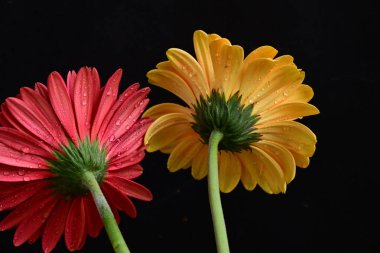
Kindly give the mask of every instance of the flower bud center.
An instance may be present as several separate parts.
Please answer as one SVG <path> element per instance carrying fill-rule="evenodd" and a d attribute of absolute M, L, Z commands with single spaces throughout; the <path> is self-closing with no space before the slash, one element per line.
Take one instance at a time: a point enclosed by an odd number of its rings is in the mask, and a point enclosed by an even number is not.
<path fill-rule="evenodd" d="M 255 132 L 254 124 L 259 120 L 258 115 L 252 115 L 253 107 L 253 103 L 246 106 L 241 105 L 241 96 L 237 93 L 233 94 L 230 99 L 226 100 L 225 95 L 215 90 L 213 90 L 210 96 L 200 98 L 196 105 L 194 107 L 195 112 L 193 115 L 195 122 L 192 127 L 201 136 L 203 143 L 208 143 L 212 130 L 218 130 L 223 133 L 223 138 L 219 144 L 219 150 L 225 150 L 233 152 L 239 152 L 243 150 L 251 150 L 251 144 L 260 140 L 260 134 Z"/>
<path fill-rule="evenodd" d="M 93 173 L 98 183 L 102 183 L 106 173 L 106 169 L 108 166 L 108 162 L 106 158 L 107 151 L 104 147 L 100 147 L 99 143 L 96 139 L 92 144 L 87 136 L 83 142 L 79 140 L 78 146 L 73 143 L 74 142 L 68 141 L 68 146 L 61 146 L 62 151 L 55 151 L 53 153 L 56 158 L 48 161 L 52 172 L 56 175 L 48 179 L 52 181 L 52 186 L 56 192 L 56 193 L 64 195 L 67 197 L 72 197 L 84 194 L 88 192 L 82 181 L 82 176 L 84 172 L 89 172 Z"/>

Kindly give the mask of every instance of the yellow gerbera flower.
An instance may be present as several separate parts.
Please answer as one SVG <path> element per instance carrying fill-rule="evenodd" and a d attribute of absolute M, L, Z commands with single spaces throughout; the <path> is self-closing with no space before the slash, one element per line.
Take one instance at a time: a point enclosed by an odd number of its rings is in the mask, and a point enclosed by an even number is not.
<path fill-rule="evenodd" d="M 220 190 L 227 193 L 233 190 L 240 181 L 247 190 L 253 190 L 257 184 L 268 193 L 286 192 L 286 185 L 294 179 L 296 167 L 306 168 L 309 164 L 309 159 L 315 151 L 316 137 L 310 129 L 295 120 L 302 117 L 320 113 L 316 107 L 308 103 L 313 96 L 313 89 L 303 83 L 305 75 L 293 62 L 293 57 L 286 55 L 275 58 L 277 50 L 269 46 L 259 47 L 244 58 L 243 48 L 237 45 L 231 45 L 230 41 L 215 34 L 207 34 L 202 31 L 195 31 L 194 38 L 195 58 L 181 49 L 172 48 L 167 51 L 168 60 L 158 64 L 157 68 L 148 72 L 149 82 L 172 92 L 186 103 L 187 107 L 171 103 L 159 104 L 149 109 L 143 116 L 156 119 L 147 132 L 144 143 L 149 144 L 147 151 L 159 150 L 170 155 L 167 166 L 171 172 L 191 167 L 193 178 L 202 180 L 208 173 L 208 149 L 211 132 L 216 129 L 224 135 L 219 144 L 218 161 Z"/>

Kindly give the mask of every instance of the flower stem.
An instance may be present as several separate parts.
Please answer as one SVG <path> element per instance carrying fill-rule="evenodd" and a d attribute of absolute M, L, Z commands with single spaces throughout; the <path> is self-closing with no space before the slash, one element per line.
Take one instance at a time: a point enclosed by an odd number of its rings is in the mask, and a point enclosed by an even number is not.
<path fill-rule="evenodd" d="M 105 198 L 93 173 L 89 172 L 85 172 L 82 176 L 83 184 L 88 188 L 92 195 L 97 208 L 104 225 L 106 231 L 115 252 L 116 253 L 130 253 L 130 252 L 124 240 L 117 223 L 112 212 L 110 207 Z"/>
<path fill-rule="evenodd" d="M 229 248 L 227 235 L 223 213 L 220 196 L 219 184 L 218 167 L 218 145 L 223 137 L 223 133 L 217 130 L 213 130 L 209 139 L 209 161 L 208 182 L 209 200 L 210 204 L 215 236 L 216 244 L 218 253 L 230 253 Z"/>

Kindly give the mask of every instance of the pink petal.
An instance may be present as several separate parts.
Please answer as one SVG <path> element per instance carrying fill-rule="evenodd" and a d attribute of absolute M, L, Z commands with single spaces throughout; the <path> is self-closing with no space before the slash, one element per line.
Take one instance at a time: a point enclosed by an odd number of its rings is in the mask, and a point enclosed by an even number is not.
<path fill-rule="evenodd" d="M 45 253 L 50 253 L 54 248 L 58 242 L 63 233 L 65 227 L 67 216 L 71 206 L 72 201 L 68 201 L 62 199 L 56 206 L 49 218 L 44 228 L 42 236 L 42 246 Z"/>
<path fill-rule="evenodd" d="M 141 185 L 137 183 L 127 179 L 109 174 L 108 174 L 105 180 L 105 182 L 106 182 L 115 188 L 119 191 L 131 197 L 139 199 L 144 201 L 148 201 L 152 200 L 152 195 L 150 191 L 148 189 Z"/>
<path fill-rule="evenodd" d="M 123 152 L 130 151 L 130 152 L 135 150 L 130 150 L 133 145 L 137 142 L 141 142 L 147 130 L 151 124 L 154 120 L 152 119 L 141 119 L 135 123 L 119 140 L 121 141 L 117 142 L 113 142 L 109 144 L 109 147 L 107 157 L 109 159 L 116 155 L 118 155 L 122 153 Z"/>
<path fill-rule="evenodd" d="M 91 140 L 94 141 L 98 133 L 100 127 L 104 119 L 109 112 L 110 109 L 114 104 L 117 98 L 119 84 L 121 79 L 122 73 L 122 69 L 118 69 L 109 79 L 106 84 L 104 88 L 105 92 L 103 90 L 102 94 L 97 111 L 93 124 L 91 134 Z"/>
<path fill-rule="evenodd" d="M 48 82 L 48 90 L 50 101 L 55 112 L 61 123 L 72 140 L 76 145 L 78 142 L 77 136 L 78 136 L 76 127 L 75 122 L 74 112 L 64 81 L 58 72 L 54 72 L 49 75 Z"/>
<path fill-rule="evenodd" d="M 16 167 L 3 164 L 0 164 L 0 181 L 5 182 L 25 182 L 38 180 L 48 178 L 53 176 L 53 175 L 49 170 L 43 169 L 44 170 L 38 169 L 32 169 L 20 167 Z"/>
<path fill-rule="evenodd" d="M 44 159 L 39 156 L 22 152 L 12 148 L 4 143 L 0 143 L 0 163 L 4 164 L 18 167 L 33 168 L 41 168 L 41 169 L 45 168 L 49 168 L 47 163 L 45 159 Z"/>
<path fill-rule="evenodd" d="M 133 179 L 138 177 L 143 173 L 143 169 L 140 164 L 136 164 L 126 167 L 121 168 L 123 169 L 119 169 L 110 171 L 108 172 L 114 176 L 116 176 L 121 177 L 127 179 Z"/>
<path fill-rule="evenodd" d="M 58 119 L 50 103 L 46 100 L 41 97 L 38 93 L 33 90 L 29 88 L 20 88 L 21 99 L 23 100 L 39 121 L 43 123 L 48 131 L 52 135 L 56 142 L 65 145 L 67 144 L 67 138 L 63 128 Z"/>
<path fill-rule="evenodd" d="M 3 231 L 18 225 L 19 223 L 39 209 L 40 207 L 44 205 L 52 199 L 53 194 L 51 190 L 46 190 L 44 191 L 43 191 L 17 206 L 17 208 L 13 211 L 4 219 L 0 222 L 0 231 Z"/>
<path fill-rule="evenodd" d="M 20 131 L 21 132 L 26 133 L 30 136 L 30 132 L 26 127 L 16 120 L 16 119 L 12 114 L 8 108 L 6 103 L 3 103 L 1 106 L 2 115 L 4 118 L 5 122 L 4 126 L 9 126 L 10 128 L 14 128 Z"/>
<path fill-rule="evenodd" d="M 38 231 L 46 221 L 50 215 L 58 200 L 58 199 L 54 197 L 50 197 L 49 200 L 40 205 L 38 209 L 33 212 L 29 212 L 30 216 L 30 219 L 25 219 L 21 222 L 16 231 L 14 237 L 13 242 L 15 246 L 19 246 L 28 240 L 34 233 Z"/>
<path fill-rule="evenodd" d="M 89 236 L 93 237 L 94 238 L 98 236 L 100 232 L 103 225 L 102 221 L 96 206 L 91 195 L 89 193 L 86 197 L 86 216 L 87 220 L 86 225 L 87 223 L 87 229 Z"/>
<path fill-rule="evenodd" d="M 29 135 L 12 128 L 0 127 L 0 142 L 14 149 L 22 152 L 26 154 L 31 154 L 40 156 L 48 159 L 52 159 L 55 157 L 51 153 L 51 148 L 39 141 L 38 141 Z"/>
<path fill-rule="evenodd" d="M 84 201 L 83 197 L 77 197 L 73 202 L 67 217 L 65 229 L 65 240 L 67 248 L 71 251 L 79 250 L 82 245 L 82 241 L 86 239 L 86 221 Z"/>
<path fill-rule="evenodd" d="M 110 121 L 103 135 L 101 140 L 101 144 L 108 142 L 112 142 L 116 140 L 121 136 L 135 123 L 138 118 L 142 113 L 146 106 L 149 101 L 148 99 L 143 99 L 146 97 L 150 90 L 149 88 L 143 88 L 132 95 L 127 99 L 124 102 L 116 112 Z"/>
<path fill-rule="evenodd" d="M 20 124 L 28 129 L 29 134 L 37 137 L 50 145 L 58 150 L 60 148 L 54 135 L 54 130 L 47 121 L 47 120 L 40 116 L 42 115 L 34 112 L 32 108 L 29 108 L 27 104 L 23 101 L 19 99 L 15 98 L 8 98 L 5 103 L 7 107 L 12 115 Z"/>
<path fill-rule="evenodd" d="M 13 184 L 16 186 L 6 190 L 2 190 L 2 194 L 0 197 L 0 211 L 11 209 L 17 206 L 21 203 L 25 201 L 40 191 L 47 187 L 47 183 L 43 181 L 38 181 L 36 182 L 25 183 Z"/>
<path fill-rule="evenodd" d="M 124 168 L 129 166 L 134 165 L 142 161 L 145 155 L 145 147 L 143 147 L 131 153 L 115 158 L 111 160 L 110 165 L 111 166 L 113 167 L 112 170 L 116 170 Z M 107 169 L 110 171 L 111 171 L 111 169 Z"/>
<path fill-rule="evenodd" d="M 115 113 L 123 104 L 126 100 L 136 92 L 139 87 L 139 83 L 135 83 L 127 88 L 119 97 L 119 98 L 113 105 L 109 110 L 102 122 L 99 122 L 101 125 L 97 134 L 97 140 L 101 140 L 108 125 Z M 106 90 L 102 93 L 105 94 L 109 94 L 114 91 L 112 90 Z M 114 93 L 117 94 L 117 91 Z M 99 108 L 101 107 L 100 105 Z"/>
<path fill-rule="evenodd" d="M 41 236 L 43 231 L 44 226 L 42 226 L 32 234 L 28 240 L 28 243 L 31 244 L 35 243 Z"/>
<path fill-rule="evenodd" d="M 77 75 L 75 71 L 69 71 L 67 75 L 67 88 L 69 96 L 72 102 L 74 99 L 74 85 Z"/>
<path fill-rule="evenodd" d="M 35 87 L 34 89 L 39 95 L 45 99 L 47 100 L 45 101 L 49 101 L 48 91 L 46 86 L 44 84 L 37 82 L 36 84 L 35 82 Z"/>
<path fill-rule="evenodd" d="M 86 68 L 81 68 L 75 81 L 74 88 L 74 99 L 73 99 L 76 118 L 77 120 L 77 125 L 80 138 L 84 140 L 85 136 L 90 134 L 90 127 L 92 123 L 93 109 L 98 98 L 100 87 L 98 81 L 96 85 L 93 78 L 93 74 L 90 68 L 84 67 Z M 99 78 L 95 79 L 98 80 Z"/>
<path fill-rule="evenodd" d="M 137 214 L 136 208 L 128 196 L 119 191 L 111 185 L 106 183 L 104 184 L 103 185 L 102 190 L 107 193 L 108 198 L 109 202 L 112 202 L 115 207 L 119 210 L 121 210 L 128 214 L 131 217 L 135 218 Z"/>
<path fill-rule="evenodd" d="M 0 126 L 8 127 L 12 127 L 12 126 L 5 117 L 1 111 L 0 112 Z"/>

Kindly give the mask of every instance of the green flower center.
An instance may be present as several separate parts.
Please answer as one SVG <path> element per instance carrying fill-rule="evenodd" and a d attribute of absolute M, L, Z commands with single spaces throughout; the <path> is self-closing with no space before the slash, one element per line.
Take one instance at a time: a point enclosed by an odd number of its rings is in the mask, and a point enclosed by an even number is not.
<path fill-rule="evenodd" d="M 258 115 L 252 115 L 253 105 L 250 104 L 245 107 L 241 105 L 241 97 L 237 92 L 228 100 L 226 100 L 225 95 L 213 90 L 210 96 L 200 98 L 200 99 L 194 107 L 195 111 L 193 115 L 195 122 L 192 127 L 201 136 L 203 143 L 208 143 L 212 130 L 218 130 L 223 133 L 223 138 L 219 144 L 219 150 L 226 150 L 234 152 L 239 152 L 243 150 L 251 150 L 251 144 L 260 140 L 260 134 L 255 132 L 254 124 L 259 120 Z"/>
<path fill-rule="evenodd" d="M 55 174 L 55 177 L 50 178 L 53 187 L 57 194 L 61 194 L 67 197 L 72 197 L 84 194 L 88 192 L 88 190 L 84 185 L 82 181 L 83 173 L 88 172 L 93 173 L 98 183 L 102 183 L 106 173 L 106 169 L 108 166 L 108 162 L 106 159 L 107 150 L 103 147 L 101 148 L 97 140 L 91 143 L 87 136 L 83 142 L 79 140 L 79 144 L 77 147 L 73 142 L 69 141 L 67 146 L 62 146 L 62 152 L 55 151 L 53 153 L 56 159 L 48 161 L 51 169 L 51 172 Z"/>

